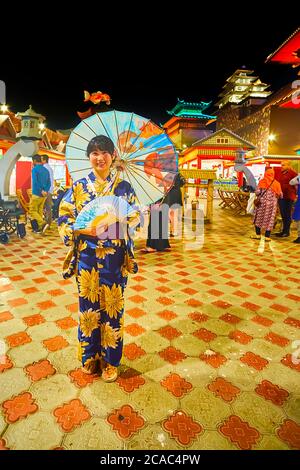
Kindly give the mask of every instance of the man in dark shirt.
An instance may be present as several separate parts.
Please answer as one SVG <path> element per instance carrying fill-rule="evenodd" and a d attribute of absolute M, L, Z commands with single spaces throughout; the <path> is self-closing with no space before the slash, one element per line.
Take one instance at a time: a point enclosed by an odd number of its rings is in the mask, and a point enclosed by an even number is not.
<path fill-rule="evenodd" d="M 283 194 L 283 198 L 279 200 L 279 205 L 282 221 L 283 222 L 282 231 L 275 234 L 276 236 L 281 237 L 288 237 L 290 234 L 290 227 L 292 219 L 291 218 L 293 203 L 297 198 L 295 186 L 291 186 L 288 182 L 297 176 L 297 172 L 292 169 L 289 161 L 282 161 L 281 166 L 281 171 L 278 175 L 277 179 L 281 186 Z"/>
<path fill-rule="evenodd" d="M 44 223 L 43 214 L 43 209 L 45 201 L 51 185 L 50 177 L 49 172 L 43 165 L 40 155 L 34 155 L 32 158 L 33 163 L 32 176 L 32 194 L 30 202 L 29 214 L 31 221 L 32 228 L 34 232 L 42 232 L 48 225 Z"/>

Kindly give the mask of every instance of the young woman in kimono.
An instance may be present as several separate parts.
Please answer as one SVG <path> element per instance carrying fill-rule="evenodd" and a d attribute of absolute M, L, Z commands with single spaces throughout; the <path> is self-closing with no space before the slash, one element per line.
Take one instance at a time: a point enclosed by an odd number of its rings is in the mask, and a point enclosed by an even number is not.
<path fill-rule="evenodd" d="M 92 234 L 85 231 L 75 232 L 73 226 L 77 216 L 85 205 L 97 197 L 112 195 L 125 199 L 130 205 L 134 206 L 136 202 L 136 197 L 133 189 L 129 183 L 119 178 L 117 173 L 113 176 L 112 168 L 115 158 L 115 150 L 113 142 L 108 137 L 101 135 L 93 138 L 87 146 L 87 156 L 90 162 L 92 169 L 87 178 L 83 178 L 75 182 L 63 198 L 59 208 L 58 228 L 65 245 L 70 246 L 64 265 L 64 271 L 63 275 L 66 279 L 75 273 L 79 295 L 79 325 L 78 329 L 79 351 L 79 358 L 82 362 L 82 370 L 87 373 L 93 374 L 101 367 L 103 381 L 110 382 L 116 380 L 118 373 L 117 368 L 121 361 L 123 345 L 124 290 L 126 286 L 128 274 L 137 272 L 137 266 L 134 260 L 133 249 L 133 242 L 129 235 L 129 231 L 139 223 L 139 211 L 135 209 L 128 220 L 124 231 L 118 221 L 113 228 L 105 226 L 101 235 L 97 232 Z M 109 236 L 114 232 L 114 237 Z"/>

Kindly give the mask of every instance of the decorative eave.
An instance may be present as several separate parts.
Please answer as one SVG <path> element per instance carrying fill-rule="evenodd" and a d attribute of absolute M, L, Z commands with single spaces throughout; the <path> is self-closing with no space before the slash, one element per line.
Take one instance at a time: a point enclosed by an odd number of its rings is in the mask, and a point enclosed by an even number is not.
<path fill-rule="evenodd" d="M 173 109 L 169 111 L 167 109 L 167 113 L 172 116 L 201 119 L 214 119 L 216 116 L 207 115 L 202 112 L 210 106 L 212 102 L 186 102 L 178 98 L 178 102 Z"/>
<path fill-rule="evenodd" d="M 300 27 L 295 32 L 290 35 L 275 51 L 269 55 L 265 61 L 265 63 L 272 62 L 278 62 L 284 64 L 290 64 L 294 66 L 300 65 Z"/>

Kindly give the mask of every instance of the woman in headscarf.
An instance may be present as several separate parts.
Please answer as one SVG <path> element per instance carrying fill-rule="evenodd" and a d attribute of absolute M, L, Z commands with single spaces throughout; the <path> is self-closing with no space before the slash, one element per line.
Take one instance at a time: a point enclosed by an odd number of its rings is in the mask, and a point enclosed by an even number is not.
<path fill-rule="evenodd" d="M 259 182 L 256 193 L 258 204 L 255 209 L 253 221 L 256 234 L 250 237 L 254 239 L 261 239 L 261 229 L 265 230 L 265 241 L 270 241 L 270 235 L 273 228 L 277 209 L 277 204 L 278 198 L 282 198 L 282 192 L 280 183 L 275 178 L 274 169 L 269 167 L 265 171 L 264 177 Z"/>
<path fill-rule="evenodd" d="M 90 374 L 102 369 L 102 379 L 107 382 L 115 381 L 118 374 L 117 370 L 122 356 L 123 338 L 124 290 L 126 286 L 128 274 L 137 272 L 137 266 L 134 260 L 133 249 L 133 242 L 129 234 L 129 229 L 135 227 L 139 222 L 139 211 L 135 209 L 127 219 L 125 227 L 118 222 L 112 227 L 104 226 L 102 233 L 89 233 L 87 229 L 74 232 L 74 224 L 78 214 L 92 200 L 103 196 L 112 195 L 125 199 L 130 205 L 134 206 L 136 201 L 134 190 L 128 182 L 121 179 L 112 170 L 116 154 L 112 140 L 104 135 L 95 136 L 87 145 L 87 154 L 92 170 L 87 177 L 76 181 L 64 196 L 59 208 L 58 228 L 65 245 L 71 246 L 64 265 L 64 278 L 69 277 L 75 273 L 79 295 L 79 325 L 78 329 L 79 351 L 79 358 L 82 362 L 82 370 Z"/>

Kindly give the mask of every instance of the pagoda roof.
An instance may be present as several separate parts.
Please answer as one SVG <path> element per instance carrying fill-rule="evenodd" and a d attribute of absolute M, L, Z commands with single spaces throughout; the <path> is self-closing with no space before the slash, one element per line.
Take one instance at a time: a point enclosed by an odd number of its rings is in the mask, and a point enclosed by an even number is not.
<path fill-rule="evenodd" d="M 278 47 L 276 51 L 270 54 L 267 58 L 265 62 L 278 62 L 282 64 L 290 64 L 296 66 L 300 65 L 300 28 L 299 28 L 290 36 Z"/>
<path fill-rule="evenodd" d="M 167 112 L 169 115 L 174 116 L 187 118 L 206 119 L 214 119 L 217 117 L 211 115 L 205 114 L 202 112 L 210 106 L 212 102 L 186 102 L 183 100 L 178 99 L 178 101 L 174 108 Z"/>

